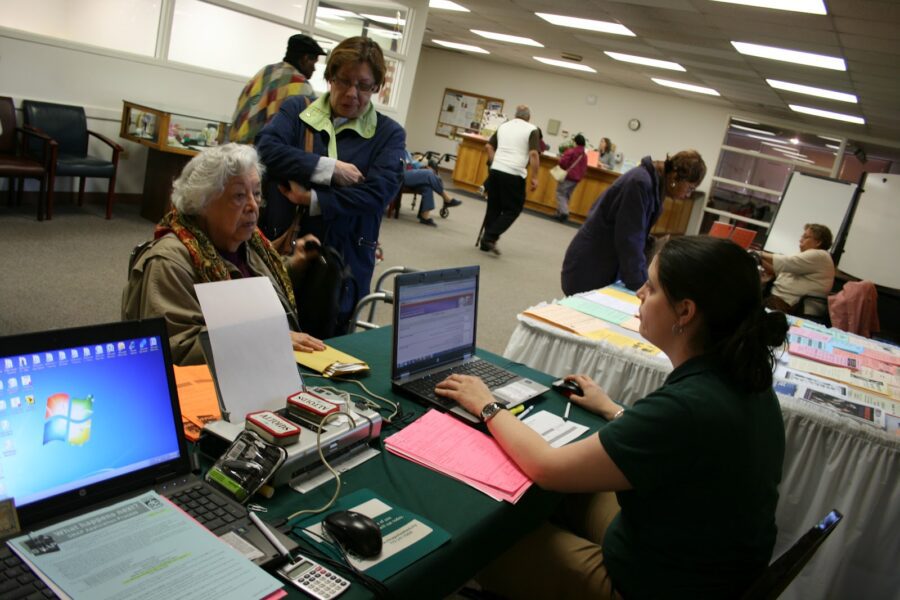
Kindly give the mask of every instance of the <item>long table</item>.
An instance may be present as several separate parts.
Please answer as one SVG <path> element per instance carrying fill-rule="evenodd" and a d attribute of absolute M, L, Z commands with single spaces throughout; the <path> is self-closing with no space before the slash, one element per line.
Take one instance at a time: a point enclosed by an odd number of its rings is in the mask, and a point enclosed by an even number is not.
<path fill-rule="evenodd" d="M 900 570 L 897 566 L 900 548 L 900 459 L 900 437 L 802 400 L 779 395 L 786 432 L 786 449 L 776 520 L 779 530 L 774 555 L 778 556 L 833 507 L 842 511 L 846 517 L 784 594 L 783 599 L 830 598 L 896 598 L 900 585 Z M 630 405 L 661 385 L 672 368 L 665 356 L 652 357 L 606 342 L 587 339 L 521 314 L 504 352 L 504 357 L 558 377 L 571 373 L 587 373 L 600 383 L 614 400 Z M 637 335 L 611 324 L 611 328 L 624 335 Z"/>
<path fill-rule="evenodd" d="M 494 558 L 553 513 L 562 498 L 561 494 L 548 492 L 533 486 L 516 505 L 496 501 L 462 483 L 387 452 L 379 442 L 382 451 L 379 455 L 342 475 L 342 496 L 365 487 L 374 491 L 390 503 L 427 518 L 450 533 L 451 541 L 385 581 L 396 598 L 443 598 L 459 588 Z M 399 402 L 405 413 L 418 418 L 426 408 L 393 393 L 390 384 L 390 359 L 391 327 L 386 327 L 329 340 L 329 344 L 366 361 L 371 368 L 370 374 L 359 379 L 373 392 Z M 334 483 L 329 482 L 306 494 L 299 494 L 286 487 L 279 488 L 273 498 L 267 502 L 266 520 L 274 522 L 301 508 L 314 508 L 322 505 L 333 495 Z M 550 376 L 479 349 L 478 355 L 546 385 L 552 380 Z M 566 403 L 556 392 L 547 392 L 537 402 L 536 410 L 548 410 L 562 416 Z M 571 418 L 596 430 L 606 422 L 573 405 Z M 372 596 L 361 584 L 355 583 L 341 599 L 366 598 Z M 336 386 L 355 393 L 361 391 L 355 385 L 335 382 Z M 382 440 L 397 430 L 388 426 L 382 433 Z M 304 597 L 297 589 L 290 589 L 290 597 Z M 306 384 L 316 385 L 325 380 L 308 378 Z"/>

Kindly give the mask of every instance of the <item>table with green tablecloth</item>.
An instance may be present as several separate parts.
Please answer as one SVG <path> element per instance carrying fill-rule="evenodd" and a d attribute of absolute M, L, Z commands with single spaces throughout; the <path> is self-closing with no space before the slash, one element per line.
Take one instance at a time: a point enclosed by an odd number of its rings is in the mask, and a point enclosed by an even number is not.
<path fill-rule="evenodd" d="M 381 454 L 342 475 L 342 496 L 363 488 L 371 489 L 390 503 L 422 516 L 449 532 L 451 541 L 388 579 L 386 584 L 397 598 L 442 598 L 459 588 L 496 556 L 553 513 L 563 496 L 532 486 L 516 505 L 497 501 L 467 485 L 387 452 L 381 442 L 398 430 L 386 424 L 379 445 Z M 368 375 L 358 377 L 372 392 L 400 402 L 404 411 L 420 415 L 426 411 L 424 407 L 392 392 L 390 383 L 391 327 L 386 327 L 329 340 L 334 347 L 366 361 L 371 369 Z M 332 496 L 335 483 L 331 481 L 306 494 L 301 494 L 285 486 L 278 488 L 274 497 L 263 504 L 269 509 L 264 520 L 274 522 L 300 509 L 320 507 Z M 478 351 L 479 356 L 549 386 L 550 376 L 484 351 Z M 565 409 L 565 399 L 550 390 L 537 399 L 535 410 L 545 410 L 562 415 Z M 570 416 L 573 421 L 598 429 L 605 421 L 573 405 Z M 372 593 L 351 578 L 352 587 L 341 599 L 370 597 Z M 352 392 L 360 391 L 356 385 L 335 382 L 336 386 Z M 308 377 L 306 385 L 318 385 L 326 380 Z M 292 597 L 305 597 L 295 587 L 288 591 Z"/>

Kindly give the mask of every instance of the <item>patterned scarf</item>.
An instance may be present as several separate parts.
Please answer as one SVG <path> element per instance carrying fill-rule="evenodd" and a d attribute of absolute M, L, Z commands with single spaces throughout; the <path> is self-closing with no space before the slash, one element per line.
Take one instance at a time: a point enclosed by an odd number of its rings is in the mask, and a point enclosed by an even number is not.
<path fill-rule="evenodd" d="M 196 272 L 202 282 L 210 282 L 230 280 L 231 276 L 224 260 L 218 252 L 207 235 L 191 216 L 181 214 L 173 207 L 158 224 L 154 233 L 154 239 L 158 239 L 169 233 L 174 233 L 187 249 Z M 296 303 L 291 282 L 279 256 L 257 228 L 248 241 L 249 248 L 261 257 L 277 281 L 288 300 L 291 308 L 296 311 Z"/>

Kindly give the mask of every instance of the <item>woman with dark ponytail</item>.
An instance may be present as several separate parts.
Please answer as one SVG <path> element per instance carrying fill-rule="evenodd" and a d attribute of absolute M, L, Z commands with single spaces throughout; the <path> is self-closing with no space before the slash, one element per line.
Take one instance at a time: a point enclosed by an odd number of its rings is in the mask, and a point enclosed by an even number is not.
<path fill-rule="evenodd" d="M 552 448 L 540 436 L 507 411 L 490 406 L 495 401 L 479 378 L 454 375 L 438 385 L 436 392 L 454 400 L 485 420 L 492 436 L 527 475 L 545 489 L 571 493 L 557 519 L 540 527 L 492 563 L 478 578 L 485 588 L 509 598 L 738 598 L 768 564 L 776 537 L 775 515 L 784 451 L 784 430 L 779 403 L 772 389 L 773 350 L 784 343 L 788 328 L 784 314 L 764 311 L 756 262 L 732 241 L 703 237 L 679 237 L 665 244 L 650 264 L 648 281 L 639 289 L 641 334 L 664 351 L 675 368 L 661 387 L 626 410 L 613 402 L 593 380 L 583 375 L 569 375 L 584 391 L 570 399 L 611 422 L 597 434 L 560 448 Z"/>

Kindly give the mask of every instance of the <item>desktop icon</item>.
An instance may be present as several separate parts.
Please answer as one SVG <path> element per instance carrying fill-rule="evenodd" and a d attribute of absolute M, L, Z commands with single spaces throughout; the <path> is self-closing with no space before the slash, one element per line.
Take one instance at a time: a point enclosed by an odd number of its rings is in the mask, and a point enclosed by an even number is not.
<path fill-rule="evenodd" d="M 7 439 L 4 441 L 3 448 L 4 454 L 8 454 L 7 455 L 15 453 L 15 445 L 12 439 Z"/>
<path fill-rule="evenodd" d="M 77 349 L 71 349 L 71 358 L 74 359 L 78 359 L 79 357 L 79 353 Z"/>
<path fill-rule="evenodd" d="M 1 378 L 0 380 L 0 390 L 1 392 L 4 388 L 3 380 Z"/>
<path fill-rule="evenodd" d="M 103 353 L 103 349 L 102 345 L 96 345 L 94 350 L 94 354 L 96 355 L 100 355 Z"/>
<path fill-rule="evenodd" d="M 147 347 L 147 339 L 145 338 L 140 341 L 140 349 L 143 350 Z"/>
<path fill-rule="evenodd" d="M 9 378 L 7 382 L 7 386 L 10 390 L 18 387 L 18 380 L 15 378 Z"/>
<path fill-rule="evenodd" d="M 117 346 L 117 350 L 120 352 L 124 352 L 126 349 L 125 343 L 123 342 L 118 342 Z"/>
<path fill-rule="evenodd" d="M 8 359 L 4 359 L 4 365 L 5 369 L 9 370 L 13 369 L 13 362 L 11 359 L 7 358 Z"/>
<path fill-rule="evenodd" d="M 1 420 L 0 421 L 0 433 L 8 433 L 10 430 L 10 424 L 9 420 L 5 419 Z"/>
<path fill-rule="evenodd" d="M 90 394 L 85 398 L 71 398 L 67 393 L 55 393 L 48 398 L 45 419 L 43 443 L 45 445 L 53 441 L 61 441 L 76 446 L 84 445 L 90 438 L 93 409 L 93 398 Z"/>
<path fill-rule="evenodd" d="M 67 358 L 66 353 L 63 351 L 58 351 L 58 357 L 60 361 L 65 361 Z"/>
<path fill-rule="evenodd" d="M 50 363 L 54 361 L 54 357 L 52 353 L 48 352 L 49 353 L 45 353 L 45 363 Z"/>
<path fill-rule="evenodd" d="M 90 357 L 91 355 L 91 351 L 89 347 L 84 347 L 82 351 L 82 356 L 86 357 Z"/>
<path fill-rule="evenodd" d="M 7 409 L 7 404 L 6 400 L 0 400 L 0 411 L 6 411 Z"/>
<path fill-rule="evenodd" d="M 35 403 L 35 399 L 34 395 L 25 395 L 25 401 L 26 407 L 33 407 Z"/>
<path fill-rule="evenodd" d="M 41 359 L 40 355 L 36 354 L 32 355 L 32 364 L 35 365 L 40 365 L 41 363 Z"/>
<path fill-rule="evenodd" d="M 32 381 L 31 376 L 26 374 L 21 376 L 21 386 L 26 387 L 30 386 Z"/>
<path fill-rule="evenodd" d="M 23 356 L 18 357 L 19 366 L 22 367 L 27 367 L 28 365 L 27 358 Z"/>
<path fill-rule="evenodd" d="M 20 397 L 14 397 L 10 398 L 10 408 L 12 409 L 16 409 L 21 407 L 21 401 Z"/>
<path fill-rule="evenodd" d="M 135 352 L 137 348 L 135 341 L 133 341 L 133 340 L 129 342 L 129 347 L 128 347 L 130 352 Z"/>
<path fill-rule="evenodd" d="M 153 348 L 157 347 L 157 340 L 154 336 L 153 338 L 150 338 L 150 344 L 151 348 Z"/>

